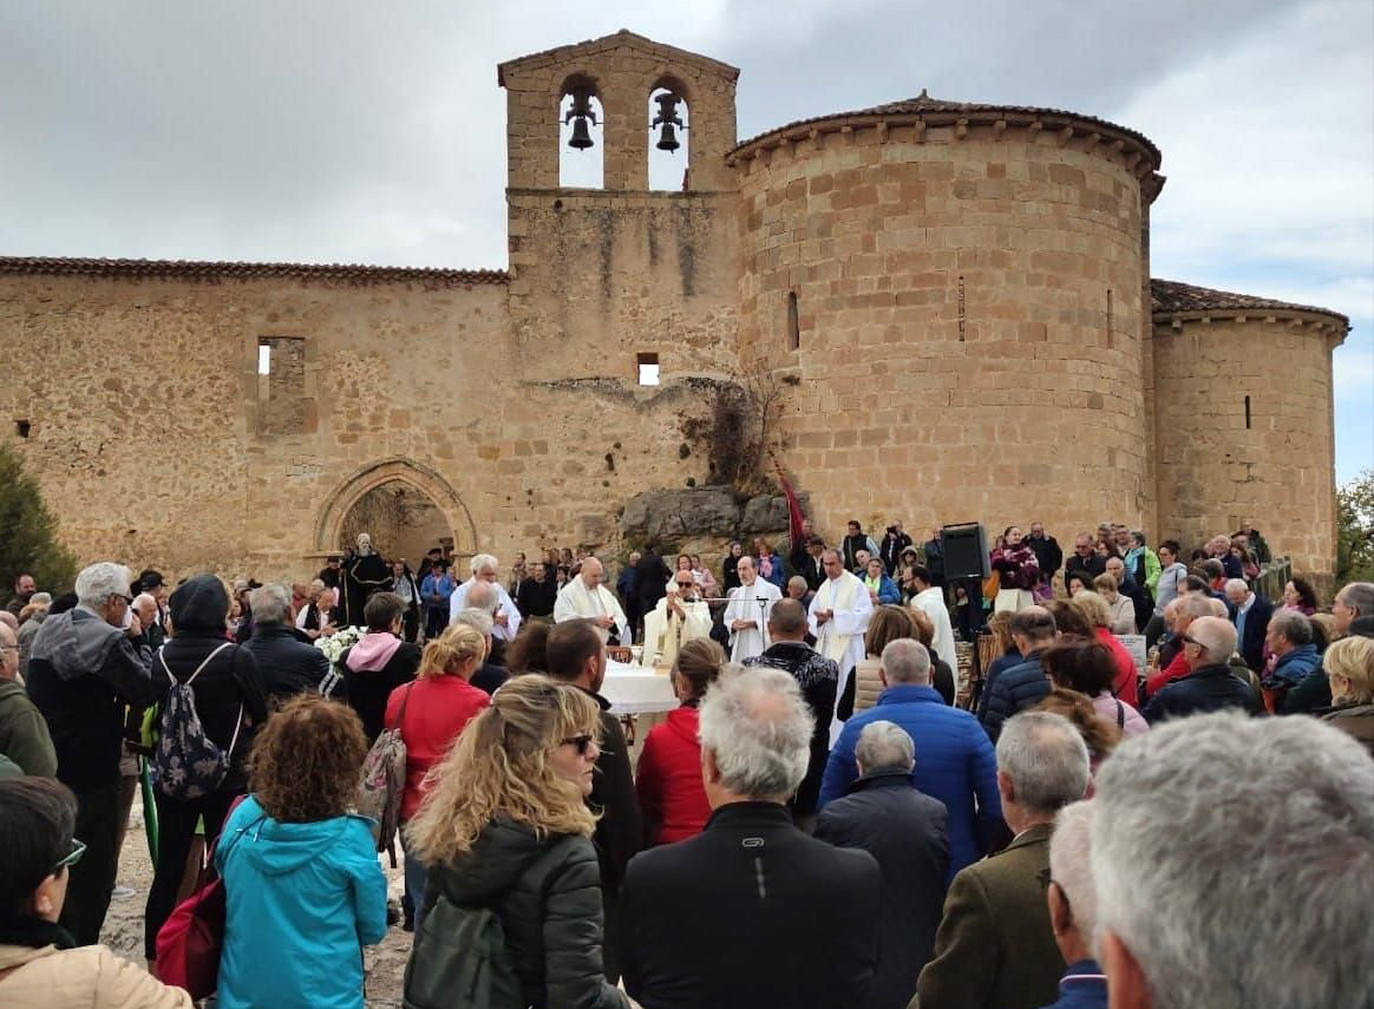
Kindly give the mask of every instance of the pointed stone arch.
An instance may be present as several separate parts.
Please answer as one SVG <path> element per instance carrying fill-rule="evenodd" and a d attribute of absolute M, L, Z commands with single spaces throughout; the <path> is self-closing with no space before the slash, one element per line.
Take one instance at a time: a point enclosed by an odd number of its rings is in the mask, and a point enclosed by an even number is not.
<path fill-rule="evenodd" d="M 443 476 L 431 467 L 406 457 L 396 456 L 367 464 L 354 471 L 336 486 L 322 504 L 313 534 L 313 545 L 316 555 L 338 551 L 340 531 L 351 509 L 369 492 L 387 483 L 399 482 L 415 488 L 429 498 L 444 516 L 453 537 L 453 555 L 458 558 L 469 557 L 478 551 L 475 525 L 466 504 Z"/>

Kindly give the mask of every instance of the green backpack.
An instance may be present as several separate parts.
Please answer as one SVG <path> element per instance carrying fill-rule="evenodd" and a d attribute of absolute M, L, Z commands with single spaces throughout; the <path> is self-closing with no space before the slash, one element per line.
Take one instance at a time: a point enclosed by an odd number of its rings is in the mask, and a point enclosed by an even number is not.
<path fill-rule="evenodd" d="M 528 1009 L 522 986 L 511 961 L 500 916 L 493 908 L 466 906 L 455 902 L 441 888 L 417 931 L 404 974 L 403 1009 Z M 526 870 L 526 874 L 543 872 L 562 855 L 566 843 L 576 840 L 572 836 L 550 847 Z"/>

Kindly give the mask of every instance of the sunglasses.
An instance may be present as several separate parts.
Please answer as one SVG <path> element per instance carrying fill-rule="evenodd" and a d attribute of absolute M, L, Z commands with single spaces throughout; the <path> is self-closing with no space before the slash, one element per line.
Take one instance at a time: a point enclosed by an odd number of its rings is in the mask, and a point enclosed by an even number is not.
<path fill-rule="evenodd" d="M 87 847 L 85 843 L 73 838 L 69 852 L 55 864 L 51 874 L 56 875 L 63 869 L 71 867 L 79 861 L 85 852 Z"/>
<path fill-rule="evenodd" d="M 595 740 L 594 734 L 581 734 L 576 736 L 565 738 L 561 740 L 561 744 L 574 746 L 580 756 L 586 756 L 588 750 Z"/>

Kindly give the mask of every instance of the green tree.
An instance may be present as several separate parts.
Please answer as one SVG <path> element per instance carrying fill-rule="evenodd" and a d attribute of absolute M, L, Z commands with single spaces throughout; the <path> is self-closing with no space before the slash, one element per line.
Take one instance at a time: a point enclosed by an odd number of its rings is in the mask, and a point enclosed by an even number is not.
<path fill-rule="evenodd" d="M 1336 581 L 1339 586 L 1352 581 L 1374 581 L 1374 470 L 1364 470 L 1357 478 L 1337 490 L 1337 512 L 1338 528 Z"/>
<path fill-rule="evenodd" d="M 22 573 L 32 573 L 40 590 L 56 593 L 68 591 L 73 585 L 77 569 L 76 559 L 56 538 L 57 521 L 45 504 L 38 483 L 24 472 L 23 461 L 11 445 L 0 441 L 0 590 L 6 599 L 15 580 Z"/>

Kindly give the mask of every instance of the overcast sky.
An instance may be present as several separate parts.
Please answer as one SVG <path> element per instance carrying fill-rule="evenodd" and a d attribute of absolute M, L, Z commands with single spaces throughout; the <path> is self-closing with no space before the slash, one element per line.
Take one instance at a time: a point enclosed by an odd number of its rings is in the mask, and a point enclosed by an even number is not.
<path fill-rule="evenodd" d="M 738 119 L 742 139 L 790 120 L 917 95 L 1059 107 L 1110 119 L 1146 133 L 1162 150 L 1168 183 L 1153 212 L 1153 275 L 1333 308 L 1349 315 L 1355 328 L 1336 354 L 1338 480 L 1374 465 L 1374 3 L 1261 0 L 1156 0 L 1152 2 L 808 0 L 775 3 L 690 0 L 675 4 L 437 0 L 237 0 L 233 3 L 5 0 L 0 25 L 0 254 L 367 262 L 394 265 L 505 267 L 504 95 L 495 82 L 498 61 L 626 28 L 739 66 Z"/>

